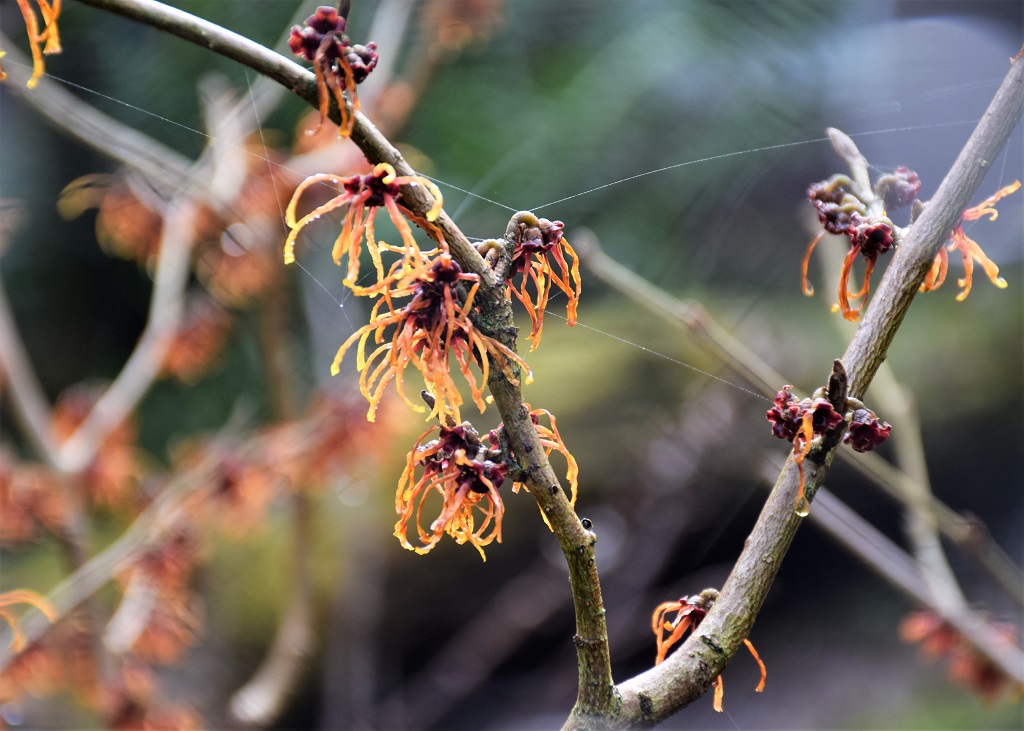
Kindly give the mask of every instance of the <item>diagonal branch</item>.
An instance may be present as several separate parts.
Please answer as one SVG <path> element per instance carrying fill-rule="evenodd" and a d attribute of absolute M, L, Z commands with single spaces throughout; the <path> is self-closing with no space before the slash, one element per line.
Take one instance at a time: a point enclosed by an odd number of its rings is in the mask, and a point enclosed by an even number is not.
<path fill-rule="evenodd" d="M 183 180 L 187 178 L 191 161 L 147 135 L 101 112 L 69 92 L 47 75 L 40 76 L 34 89 L 28 89 L 25 83 L 31 76 L 31 64 L 6 37 L 0 34 L 0 46 L 6 49 L 10 81 L 5 88 L 35 110 L 45 120 L 73 138 L 120 163 L 139 172 L 167 193 L 177 190 Z"/>
<path fill-rule="evenodd" d="M 792 511 L 800 479 L 790 455 L 720 597 L 697 630 L 666 662 L 618 686 L 624 703 L 619 723 L 644 726 L 664 719 L 700 696 L 738 650 L 751 628 L 802 519 Z M 1024 101 L 1024 63 L 1014 63 L 974 132 L 921 217 L 909 229 L 842 361 L 849 375 L 850 396 L 863 397 L 934 258 L 979 186 L 987 167 L 1005 143 L 1019 119 Z M 834 447 L 816 461 L 804 460 L 806 491 L 811 498 L 827 473 L 835 452 Z"/>
<path fill-rule="evenodd" d="M 694 338 L 702 348 L 715 356 L 769 400 L 779 387 L 791 380 L 777 372 L 760 356 L 718 323 L 698 301 L 681 300 L 662 290 L 607 255 L 594 234 L 584 229 L 573 233 L 573 244 L 584 268 L 619 292 Z M 925 485 L 925 508 L 943 535 L 977 560 L 1016 602 L 1024 605 L 1024 574 L 978 521 L 969 520 L 932 495 Z M 922 488 L 915 479 L 874 453 L 856 454 L 848 450 L 839 450 L 838 458 L 908 510 L 915 510 L 921 499 Z M 903 421 L 898 421 L 901 435 L 905 427 Z M 892 397 L 880 399 L 888 404 Z"/>
<path fill-rule="evenodd" d="M 196 205 L 184 198 L 171 203 L 165 215 L 160 247 L 159 261 L 147 324 L 142 336 L 121 371 L 90 411 L 87 417 L 61 447 L 59 469 L 76 474 L 87 466 L 109 434 L 137 404 L 156 379 L 180 319 L 182 306 L 181 297 L 187 283 Z"/>

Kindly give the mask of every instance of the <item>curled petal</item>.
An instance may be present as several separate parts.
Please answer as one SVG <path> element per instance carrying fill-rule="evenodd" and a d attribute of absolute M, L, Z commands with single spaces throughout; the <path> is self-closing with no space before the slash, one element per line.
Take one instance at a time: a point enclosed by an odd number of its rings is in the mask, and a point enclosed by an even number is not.
<path fill-rule="evenodd" d="M 808 275 L 809 260 L 816 246 L 825 234 L 824 229 L 814 237 L 808 245 L 803 258 L 801 267 L 802 287 L 803 294 L 808 297 L 813 296 L 814 292 L 813 286 L 809 284 Z"/>
<path fill-rule="evenodd" d="M 812 442 L 814 435 L 813 423 L 814 413 L 811 409 L 803 414 L 800 430 L 794 440 L 794 462 L 798 465 L 799 477 L 799 484 L 798 493 L 795 503 L 797 514 L 806 515 L 809 510 L 809 504 L 805 496 L 805 478 L 803 464 L 812 447 Z"/>
<path fill-rule="evenodd" d="M 28 604 L 39 610 L 51 623 L 56 621 L 58 614 L 56 609 L 47 598 L 33 591 L 27 590 L 15 590 L 0 594 L 0 618 L 7 622 L 11 628 L 13 636 L 9 648 L 15 652 L 20 651 L 25 645 L 26 640 L 19 627 L 18 618 L 5 607 L 17 604 Z"/>
<path fill-rule="evenodd" d="M 652 630 L 656 637 L 657 649 L 655 665 L 662 663 L 665 659 L 669 650 L 680 641 L 687 631 L 695 631 L 706 615 L 718 594 L 716 590 L 706 590 L 699 595 L 659 604 L 652 615 Z M 761 672 L 761 680 L 755 689 L 758 693 L 763 691 L 766 679 L 766 669 L 758 654 L 749 640 L 744 638 L 743 642 L 757 663 Z M 721 674 L 714 680 L 714 710 L 722 712 L 723 684 Z M 668 620 L 667 616 L 673 612 L 677 612 L 674 620 Z"/>
<path fill-rule="evenodd" d="M 290 264 L 295 262 L 294 247 L 298 234 L 305 226 L 326 214 L 352 201 L 352 196 L 346 193 L 335 197 L 326 203 L 315 208 L 309 213 L 300 218 L 296 218 L 296 209 L 303 194 L 308 188 L 314 185 L 327 184 L 336 189 L 341 182 L 337 176 L 329 174 L 316 174 L 305 179 L 297 187 L 285 211 L 285 219 L 290 231 L 284 247 L 284 264 Z"/>
<path fill-rule="evenodd" d="M 761 674 L 760 680 L 755 689 L 756 692 L 763 692 L 766 681 L 766 668 L 759 655 L 753 645 L 748 639 L 744 639 L 743 642 L 755 660 L 759 667 Z"/>
<path fill-rule="evenodd" d="M 860 311 L 863 307 L 863 303 L 857 309 L 853 309 L 850 304 L 850 299 L 851 295 L 848 290 L 849 279 L 852 269 L 852 265 L 856 258 L 859 251 L 858 247 L 852 245 L 844 261 L 839 282 L 838 297 L 839 307 L 845 319 L 856 322 L 860 319 Z M 867 285 L 867 281 L 865 281 L 865 288 Z M 855 298 L 860 295 L 853 295 Z"/>
<path fill-rule="evenodd" d="M 956 297 L 957 301 L 964 301 L 972 289 L 974 264 L 979 263 L 991 281 L 997 288 L 1007 288 L 1007 282 L 999 276 L 999 267 L 987 257 L 979 245 L 965 233 L 962 225 L 957 225 L 951 232 L 948 251 L 959 250 L 964 268 L 964 276 L 957 281 L 961 289 Z M 960 222 L 973 221 L 986 216 L 992 221 L 999 217 L 995 205 L 1000 199 L 1017 191 L 1022 186 L 1019 180 L 1012 184 L 1004 187 L 978 205 L 964 211 Z M 938 288 L 946 277 L 947 256 L 944 248 L 939 253 L 921 288 L 922 292 Z"/>
<path fill-rule="evenodd" d="M 62 49 L 59 37 L 57 21 L 61 11 L 61 0 L 53 0 L 52 4 L 46 0 L 37 0 L 44 30 L 40 31 L 38 19 L 28 0 L 16 0 L 23 17 L 28 35 L 33 64 L 33 72 L 27 83 L 28 88 L 34 88 L 37 84 L 39 79 L 45 72 L 44 55 L 60 53 Z"/>
<path fill-rule="evenodd" d="M 964 278 L 957 280 L 961 290 L 956 297 L 956 301 L 963 301 L 971 291 L 974 265 L 975 260 L 979 263 L 992 283 L 998 288 L 1003 289 L 1008 286 L 1006 281 L 999 276 L 999 267 L 987 257 L 979 245 L 965 234 L 962 227 L 957 227 L 952 234 L 950 249 L 955 249 L 960 251 L 964 269 Z"/>
<path fill-rule="evenodd" d="M 679 642 L 694 620 L 692 609 L 688 604 L 678 601 L 663 602 L 657 607 L 652 616 L 652 629 L 656 637 L 657 650 L 655 664 L 660 664 L 666 657 L 669 649 Z M 666 621 L 666 615 L 672 612 L 680 612 L 674 621 Z"/>
<path fill-rule="evenodd" d="M 720 713 L 723 712 L 724 682 L 720 674 L 714 681 L 714 686 L 713 707 L 715 711 Z"/>
<path fill-rule="evenodd" d="M 948 256 L 945 246 L 939 250 L 927 275 L 920 289 L 921 292 L 926 292 L 939 288 L 944 282 L 947 275 L 948 265 Z"/>
<path fill-rule="evenodd" d="M 990 221 L 997 220 L 998 213 L 994 206 L 999 200 L 1017 191 L 1021 186 L 1020 180 L 1015 182 L 1002 188 L 976 206 L 968 209 L 962 214 L 961 220 L 966 221 L 970 221 L 975 220 L 987 215 Z"/>

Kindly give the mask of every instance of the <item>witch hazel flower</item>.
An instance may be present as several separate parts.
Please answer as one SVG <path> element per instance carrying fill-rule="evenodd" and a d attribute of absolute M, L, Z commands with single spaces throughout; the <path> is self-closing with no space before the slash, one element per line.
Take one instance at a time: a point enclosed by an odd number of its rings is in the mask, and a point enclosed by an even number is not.
<path fill-rule="evenodd" d="M 558 431 L 556 419 L 547 409 L 531 409 L 529 404 L 524 404 L 536 431 L 541 445 L 545 453 L 545 457 L 550 459 L 551 454 L 557 451 L 565 458 L 567 465 L 566 477 L 570 490 L 569 499 L 570 507 L 574 507 L 578 496 L 578 480 L 579 472 L 577 462 L 564 443 Z M 488 439 L 493 448 L 501 449 L 511 461 L 516 462 L 516 456 L 503 433 L 503 423 L 498 428 L 489 432 Z M 513 481 L 512 491 L 517 494 L 521 489 L 530 492 L 522 476 Z M 550 523 L 541 508 L 541 515 L 546 525 L 551 529 Z M 547 418 L 550 426 L 544 426 L 539 419 L 543 416 Z"/>
<path fill-rule="evenodd" d="M 567 297 L 567 322 L 571 327 L 577 323 L 577 309 L 581 291 L 581 283 L 578 257 L 563 234 L 564 223 L 537 217 L 530 212 L 519 212 L 513 218 L 506 233 L 514 244 L 509 265 L 505 272 L 508 299 L 514 296 L 524 305 L 531 320 L 530 351 L 536 350 L 541 338 L 544 314 L 553 287 L 558 287 Z M 483 255 L 500 247 L 501 242 L 490 240 L 484 242 L 478 247 Z M 571 266 L 566 260 L 566 254 L 571 259 Z M 519 284 L 514 282 L 519 276 Z"/>
<path fill-rule="evenodd" d="M 436 426 L 421 435 L 410 452 L 396 492 L 396 511 L 400 516 L 395 527 L 395 535 L 406 549 L 422 554 L 430 552 L 446 533 L 459 544 L 470 543 L 486 561 L 484 547 L 495 541 L 500 543 L 504 506 L 499 492 L 509 468 L 500 449 L 485 446 L 469 421 L 456 426 Z M 422 526 L 425 503 L 435 493 L 441 496 L 441 508 L 436 518 L 426 527 Z M 414 527 L 420 545 L 413 545 L 408 538 L 411 523 Z M 424 440 L 436 431 L 438 437 L 424 444 Z"/>
<path fill-rule="evenodd" d="M 495 541 L 500 543 L 504 506 L 499 491 L 507 478 L 512 479 L 512 493 L 528 490 L 504 431 L 504 424 L 488 432 L 485 442 L 469 421 L 456 426 L 454 421 L 448 421 L 421 434 L 407 458 L 406 467 L 400 479 L 396 496 L 396 511 L 400 516 L 395 528 L 395 535 L 406 549 L 422 554 L 428 553 L 446 533 L 459 544 L 470 543 L 486 561 L 484 547 Z M 557 450 L 569 464 L 566 476 L 570 486 L 570 504 L 575 505 L 578 488 L 578 466 L 559 434 L 554 416 L 544 409 L 531 409 L 525 404 L 546 457 Z M 440 495 L 441 507 L 437 517 L 425 527 L 423 517 L 427 500 L 434 494 Z M 410 526 L 414 526 L 420 545 L 413 545 L 409 540 Z M 549 427 L 541 423 L 540 417 L 547 417 Z M 435 432 L 437 437 L 428 442 L 424 441 Z M 431 397 L 425 394 L 424 399 L 431 403 Z"/>
<path fill-rule="evenodd" d="M 33 63 L 33 72 L 27 83 L 28 88 L 34 88 L 45 71 L 44 55 L 59 54 L 62 50 L 57 22 L 61 12 L 62 0 L 36 0 L 42 22 L 42 28 L 40 28 L 40 20 L 31 6 L 30 0 L 17 0 L 27 30 Z M 0 64 L 0 83 L 8 77 Z M 0 50 L 0 58 L 7 54 Z"/>
<path fill-rule="evenodd" d="M 814 295 L 814 288 L 809 284 L 807 272 L 811 254 L 825 233 L 846 235 L 851 243 L 842 268 L 839 282 L 837 307 L 847 320 L 857 321 L 870 291 L 870 278 L 878 257 L 888 252 L 894 245 L 894 226 L 887 216 L 873 213 L 857 193 L 855 184 L 846 176 L 836 175 L 829 179 L 812 185 L 808 188 L 807 197 L 817 210 L 823 229 L 808 245 L 801 266 L 803 293 L 808 296 Z M 916 189 L 911 181 L 917 179 L 916 173 L 906 168 L 899 168 L 903 173 L 883 177 L 885 194 L 895 206 L 906 205 L 921 185 L 918 180 Z M 859 255 L 865 260 L 865 271 L 860 289 L 856 292 L 849 292 L 849 281 L 854 263 Z M 855 309 L 849 301 L 861 299 L 861 305 Z"/>
<path fill-rule="evenodd" d="M 903 165 L 877 179 L 873 191 L 862 192 L 848 176 L 838 175 L 812 185 L 807 189 L 807 197 L 816 210 L 823 229 L 808 245 L 801 264 L 802 288 L 805 295 L 812 296 L 815 289 L 809 284 L 807 272 L 811 254 L 825 233 L 845 235 L 850 243 L 840 274 L 835 310 L 841 311 L 846 320 L 857 321 L 869 295 L 871 275 L 879 257 L 896 247 L 900 234 L 888 216 L 888 212 L 914 204 L 912 219 L 924 206 L 917 198 L 922 183 L 916 172 Z M 999 275 L 999 267 L 987 257 L 979 245 L 964 232 L 963 224 L 987 216 L 993 221 L 998 217 L 994 203 L 1019 189 L 1021 184 L 1016 180 L 979 204 L 964 211 L 958 223 L 950 233 L 948 244 L 940 249 L 921 287 L 922 292 L 937 289 L 945 280 L 948 267 L 948 252 L 960 251 L 965 276 L 957 281 L 961 289 L 956 301 L 963 301 L 971 291 L 975 263 L 981 266 L 992 283 L 1000 289 L 1008 285 Z M 865 265 L 862 283 L 856 292 L 849 291 L 849 281 L 857 257 L 863 257 Z M 860 299 L 859 307 L 851 303 Z"/>
<path fill-rule="evenodd" d="M 964 211 L 960 221 L 951 233 L 949 241 L 946 246 L 940 249 L 926 278 L 921 287 L 922 292 L 936 289 L 944 282 L 948 267 L 948 252 L 960 251 L 965 276 L 957 281 L 961 289 L 956 297 L 956 301 L 964 301 L 971 291 L 975 261 L 980 265 L 992 283 L 998 288 L 1003 289 L 1008 286 L 1005 280 L 999 276 L 999 267 L 987 257 L 979 245 L 964 232 L 963 223 L 973 221 L 988 215 L 990 221 L 996 220 L 999 214 L 994 205 L 999 200 L 1017 191 L 1022 186 L 1019 180 L 1012 184 L 1004 187 L 978 205 Z"/>
<path fill-rule="evenodd" d="M 660 604 L 655 610 L 652 616 L 652 629 L 656 637 L 657 647 L 655 666 L 665 660 L 669 650 L 681 640 L 687 632 L 694 632 L 710 610 L 720 593 L 714 589 L 706 589 L 699 594 Z M 753 645 L 748 639 L 743 639 L 744 644 L 758 665 L 761 672 L 760 683 L 755 687 L 755 692 L 763 692 L 766 680 L 766 668 Z M 715 711 L 722 712 L 724 689 L 722 678 L 720 674 L 714 681 L 715 686 L 713 705 Z M 674 612 L 675 616 L 671 620 L 667 617 Z"/>
<path fill-rule="evenodd" d="M 798 467 L 800 479 L 795 511 L 803 517 L 809 513 L 810 506 L 805 494 L 805 485 L 803 463 L 813 448 L 821 444 L 826 437 L 845 424 L 842 441 L 858 452 L 872 451 L 888 438 L 892 429 L 891 425 L 882 421 L 858 399 L 847 398 L 846 414 L 840 414 L 826 397 L 825 388 L 818 389 L 812 398 L 798 399 L 791 391 L 794 386 L 786 385 L 776 394 L 772 408 L 766 412 L 766 418 L 771 425 L 773 436 L 793 443 L 794 461 Z"/>
<path fill-rule="evenodd" d="M 291 29 L 288 43 L 294 54 L 303 58 L 313 64 L 319 95 L 319 107 L 322 122 L 329 112 L 331 97 L 336 101 L 341 117 L 338 136 L 349 137 L 354 126 L 355 114 L 360 108 L 356 86 L 367 78 L 378 62 L 377 43 L 353 44 L 345 33 L 347 22 L 334 7 L 320 6 L 313 15 L 309 16 L 302 26 L 295 26 Z M 351 112 L 347 108 L 342 92 L 347 92 L 352 105 Z"/>
<path fill-rule="evenodd" d="M 421 185 L 430 192 L 435 202 L 426 215 L 426 222 L 435 221 L 442 208 L 443 198 L 436 185 L 421 176 L 399 176 L 389 163 L 379 163 L 369 174 L 352 176 L 343 178 L 332 174 L 316 174 L 305 179 L 296 189 L 285 211 L 286 223 L 290 229 L 284 248 L 284 260 L 287 265 L 295 261 L 294 247 L 299 234 L 304 228 L 332 211 L 347 206 L 342 229 L 333 246 L 332 257 L 339 266 L 343 258 L 348 256 L 348 265 L 344 283 L 358 295 L 368 295 L 377 291 L 385 277 L 381 251 L 420 251 L 406 218 L 416 221 L 417 217 L 400 203 L 402 185 Z M 390 246 L 376 240 L 374 225 L 377 208 L 384 206 L 402 239 L 403 247 Z M 297 210 L 300 200 L 312 186 L 324 187 L 341 193 L 298 218 Z M 377 287 L 366 288 L 358 286 L 360 252 L 364 238 L 377 274 Z"/>
<path fill-rule="evenodd" d="M 525 372 L 528 383 L 533 376 L 523 358 L 500 342 L 481 333 L 470 318 L 479 284 L 478 275 L 463 271 L 449 254 L 443 253 L 431 259 L 410 248 L 403 260 L 395 262 L 380 286 L 381 297 L 372 309 L 369 323 L 356 331 L 340 348 L 331 367 L 332 375 L 337 375 L 346 352 L 357 342 L 357 369 L 360 373 L 360 390 L 370 403 L 367 419 L 372 421 L 387 384 L 394 379 L 399 394 L 410 407 L 421 412 L 424 408 L 407 398 L 403 389 L 404 371 L 410 363 L 422 376 L 433 407 L 428 416 L 459 423 L 462 397 L 450 374 L 449 353 L 453 355 L 469 385 L 472 399 L 482 413 L 485 409 L 483 387 L 489 378 L 492 359 L 509 381 L 517 385 L 521 381 L 511 368 L 514 363 Z M 478 365 L 482 375 L 478 382 L 471 369 L 472 364 Z M 403 307 L 395 307 L 395 300 L 410 299 Z M 371 336 L 375 347 L 368 353 Z"/>

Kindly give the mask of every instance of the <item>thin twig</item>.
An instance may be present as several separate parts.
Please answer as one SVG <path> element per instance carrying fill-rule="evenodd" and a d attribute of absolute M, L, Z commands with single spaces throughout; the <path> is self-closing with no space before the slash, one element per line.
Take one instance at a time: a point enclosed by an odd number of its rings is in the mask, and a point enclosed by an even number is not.
<path fill-rule="evenodd" d="M 929 568 L 910 556 L 871 525 L 826 490 L 819 490 L 815 500 L 815 509 L 811 514 L 812 521 L 896 588 L 917 602 L 935 611 L 983 656 L 997 667 L 1008 677 L 1024 684 L 1024 654 L 1020 649 L 1007 644 L 986 619 L 963 604 L 953 606 L 936 600 L 935 586 L 946 580 L 942 575 L 928 577 Z M 939 590 L 938 595 L 942 596 L 958 590 L 954 586 Z"/>
<path fill-rule="evenodd" d="M 77 473 L 89 464 L 108 435 L 137 405 L 158 377 L 182 317 L 184 292 L 188 283 L 196 217 L 200 197 L 205 203 L 222 204 L 235 198 L 245 180 L 245 152 L 227 141 L 244 134 L 246 130 L 239 115 L 227 115 L 229 105 L 223 85 L 212 79 L 201 87 L 204 92 L 204 110 L 211 143 L 203 156 L 191 169 L 178 193 L 165 209 L 157 266 L 146 325 L 138 343 L 121 370 L 74 432 L 60 447 L 59 468 L 70 473 Z"/>
<path fill-rule="evenodd" d="M 181 316 L 183 291 L 187 282 L 196 208 L 194 203 L 179 200 L 169 206 L 164 218 L 159 257 L 148 321 L 143 334 L 125 365 L 73 434 L 61 447 L 58 466 L 68 473 L 78 473 L 88 465 L 105 439 L 135 407 L 157 378 Z"/>
<path fill-rule="evenodd" d="M 67 91 L 62 85 L 43 74 L 34 89 L 26 88 L 25 83 L 31 75 L 31 64 L 6 37 L 0 34 L 0 47 L 7 49 L 6 66 L 10 79 L 5 88 L 37 112 L 40 116 L 62 132 L 142 175 L 154 185 L 167 194 L 179 189 L 183 180 L 187 179 L 191 161 L 147 135 L 104 114 Z"/>
<path fill-rule="evenodd" d="M 59 447 L 50 430 L 52 422 L 52 408 L 39 382 L 19 334 L 3 283 L 0 278 L 0 362 L 11 396 L 16 416 L 36 454 L 46 463 L 55 467 L 59 459 Z"/>
<path fill-rule="evenodd" d="M 291 518 L 290 579 L 287 604 L 266 657 L 250 678 L 233 694 L 228 704 L 232 720 L 245 726 L 268 727 L 277 720 L 300 680 L 314 641 L 314 613 L 311 576 L 313 517 L 313 500 L 300 486 L 295 486 L 297 490 L 290 498 Z M 288 358 L 287 325 L 288 312 L 283 290 L 278 289 L 271 293 L 260 309 L 260 355 L 272 418 L 279 422 L 293 418 L 297 410 L 296 397 L 289 376 L 291 365 Z"/>

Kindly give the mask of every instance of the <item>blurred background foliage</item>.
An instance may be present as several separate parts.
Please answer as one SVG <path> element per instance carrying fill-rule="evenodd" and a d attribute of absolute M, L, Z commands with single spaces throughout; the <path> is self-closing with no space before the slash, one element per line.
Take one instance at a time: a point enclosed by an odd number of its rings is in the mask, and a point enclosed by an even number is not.
<path fill-rule="evenodd" d="M 529 209 L 566 222 L 567 238 L 585 226 L 610 255 L 666 291 L 702 302 L 718 320 L 805 392 L 820 384 L 851 333 L 829 309 L 836 273 L 818 253 L 810 266 L 818 296 L 800 296 L 799 261 L 814 230 L 805 186 L 844 169 L 823 138 L 827 125 L 847 131 L 879 171 L 905 164 L 919 172 L 927 200 L 958 152 L 1019 47 L 1024 16 L 1019 2 L 645 2 L 505 0 L 412 3 L 401 48 L 381 47 L 381 55 L 398 54 L 399 78 L 416 79 L 415 48 L 437 42 L 422 13 L 432 3 L 456 13 L 493 13 L 494 26 L 480 32 L 436 69 L 396 140 L 443 189 L 446 208 L 471 237 L 499 236 L 512 210 Z M 395 409 L 377 468 L 339 478 L 318 496 L 313 539 L 317 647 L 281 727 L 544 728 L 560 724 L 575 698 L 572 610 L 561 557 L 528 496 L 508 496 L 503 545 L 491 545 L 484 565 L 473 550 L 444 541 L 426 558 L 407 553 L 392 537 L 392 495 L 405 453 L 424 425 Z M 649 667 L 655 655 L 648 617 L 657 603 L 721 584 L 762 504 L 766 459 L 785 455 L 763 420 L 768 401 L 728 385 L 741 379 L 655 316 L 598 283 L 585 272 L 579 326 L 565 329 L 553 300 L 542 345 L 528 358 L 537 376 L 525 397 L 558 416 L 560 432 L 581 466 L 579 513 L 596 522 L 617 680 Z M 810 525 L 799 534 L 752 636 L 770 671 L 764 695 L 753 694 L 757 668 L 742 656 L 726 670 L 725 714 L 714 714 L 704 698 L 667 723 L 666 728 L 1018 728 L 1021 706 L 975 698 L 898 641 L 897 625 L 913 605 Z M 1022 556 L 1023 197 L 1002 201 L 999 220 L 970 229 L 1010 284 L 1004 292 L 977 278 L 971 297 L 957 304 L 955 281 L 915 302 L 889 359 L 918 406 L 935 494 L 954 508 L 977 514 L 1012 557 Z M 115 171 L 116 165 L 41 122 L 19 97 L 0 87 L 0 197 L 24 204 L 29 223 L 3 253 L 2 278 L 39 379 L 52 400 L 74 383 L 114 377 L 144 325 L 150 282 L 143 268 L 105 255 L 96 244 L 92 213 L 67 222 L 54 214 L 61 188 L 82 174 Z M 48 59 L 47 70 L 89 104 L 193 159 L 205 146 L 195 81 L 216 71 L 244 96 L 254 77 L 228 61 L 174 38 L 70 2 L 61 21 L 64 54 Z M 243 536 L 212 536 L 211 558 L 196 580 L 206 606 L 203 635 L 184 660 L 166 670 L 167 695 L 190 699 L 213 727 L 223 720 L 225 700 L 265 654 L 287 598 L 289 527 L 277 502 L 260 528 Z M 241 310 L 216 369 L 194 384 L 159 381 L 138 410 L 139 445 L 158 466 L 182 440 L 221 428 L 240 404 L 257 424 L 270 418 L 255 318 Z M 345 296 L 324 240 L 305 244 L 284 286 L 292 300 L 284 348 L 300 395 L 318 386 L 355 391 L 350 360 L 336 380 L 327 378 L 330 355 L 365 314 Z M 172 3 L 272 47 L 315 3 L 288 0 L 220 0 Z M 3 552 L 1 586 L 49 590 L 65 572 L 51 540 Z M 902 511 L 838 462 L 827 486 L 901 543 Z M 968 596 L 995 616 L 1020 624 L 1013 604 L 955 550 L 950 557 Z M 305 107 L 290 97 L 260 123 L 270 146 L 288 150 Z M 1020 129 L 981 188 L 983 196 L 1024 175 Z M 51 727 L 94 722 L 51 698 L 33 710 Z M 92 525 L 98 547 L 121 534 L 127 517 L 99 510 Z M 378 3 L 354 0 L 350 36 L 364 42 Z M 20 16 L 12 2 L 0 4 L 2 31 L 21 44 Z M 29 456 L 4 398 L 2 438 Z M 482 431 L 497 425 L 491 410 L 470 417 Z"/>

